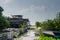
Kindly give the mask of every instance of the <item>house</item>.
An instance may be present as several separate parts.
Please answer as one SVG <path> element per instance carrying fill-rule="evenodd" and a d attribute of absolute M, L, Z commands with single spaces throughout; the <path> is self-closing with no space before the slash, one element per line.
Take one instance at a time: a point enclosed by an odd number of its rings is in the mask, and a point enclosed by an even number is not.
<path fill-rule="evenodd" d="M 13 16 L 8 18 L 8 19 L 10 23 L 10 27 L 15 28 L 19 28 L 20 26 L 20 24 L 25 23 L 27 27 L 29 25 L 30 25 L 29 19 L 22 18 L 24 17 L 21 15 L 11 15 Z"/>

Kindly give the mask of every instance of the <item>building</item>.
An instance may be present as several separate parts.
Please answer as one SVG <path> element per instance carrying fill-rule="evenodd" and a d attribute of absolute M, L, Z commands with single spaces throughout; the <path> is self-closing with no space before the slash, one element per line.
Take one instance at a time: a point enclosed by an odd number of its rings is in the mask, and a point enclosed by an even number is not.
<path fill-rule="evenodd" d="M 27 27 L 29 25 L 30 25 L 29 19 L 24 19 L 22 15 L 12 15 L 12 19 L 10 16 L 8 19 L 10 23 L 10 27 L 15 28 L 19 28 L 22 23 L 25 23 Z"/>

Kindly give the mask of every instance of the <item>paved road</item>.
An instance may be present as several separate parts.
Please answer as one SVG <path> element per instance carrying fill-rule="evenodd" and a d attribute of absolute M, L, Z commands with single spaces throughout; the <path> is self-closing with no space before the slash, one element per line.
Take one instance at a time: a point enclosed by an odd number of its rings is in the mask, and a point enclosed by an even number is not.
<path fill-rule="evenodd" d="M 35 32 L 33 30 L 29 30 L 24 36 L 22 36 L 19 38 L 13 39 L 16 40 L 33 40 L 38 37 L 35 36 Z"/>

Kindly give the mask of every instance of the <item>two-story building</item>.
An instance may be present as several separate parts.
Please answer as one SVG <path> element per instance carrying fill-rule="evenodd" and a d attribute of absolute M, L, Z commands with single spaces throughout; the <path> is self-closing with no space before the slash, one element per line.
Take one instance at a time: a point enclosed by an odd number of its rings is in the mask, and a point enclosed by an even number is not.
<path fill-rule="evenodd" d="M 10 27 L 15 28 L 19 28 L 20 26 L 20 24 L 25 23 L 27 27 L 29 25 L 30 25 L 29 19 L 22 18 L 24 17 L 21 15 L 11 15 L 13 16 L 8 18 L 8 19 L 10 23 Z"/>

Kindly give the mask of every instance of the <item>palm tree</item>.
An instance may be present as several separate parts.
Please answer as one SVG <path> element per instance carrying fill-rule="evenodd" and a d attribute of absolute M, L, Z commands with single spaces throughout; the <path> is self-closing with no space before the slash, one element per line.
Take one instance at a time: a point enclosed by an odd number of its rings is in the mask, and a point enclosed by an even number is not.
<path fill-rule="evenodd" d="M 2 16 L 2 11 L 4 11 L 4 10 L 0 5 L 0 16 Z"/>

